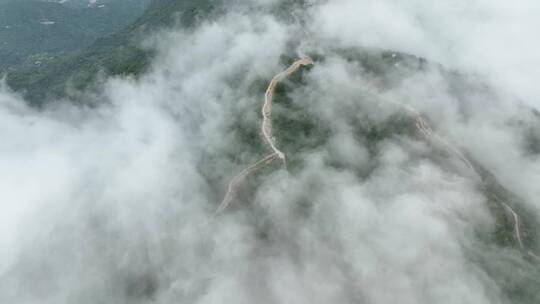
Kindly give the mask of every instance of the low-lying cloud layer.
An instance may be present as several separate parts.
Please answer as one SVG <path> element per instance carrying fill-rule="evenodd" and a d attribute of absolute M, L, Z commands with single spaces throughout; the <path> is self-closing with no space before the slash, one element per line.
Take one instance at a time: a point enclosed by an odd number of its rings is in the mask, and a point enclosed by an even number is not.
<path fill-rule="evenodd" d="M 192 30 L 172 29 L 153 37 L 158 53 L 151 72 L 138 79 L 111 78 L 97 97 L 103 103 L 88 109 L 61 100 L 40 111 L 26 106 L 19 96 L 3 87 L 0 97 L 0 292 L 1 303 L 396 303 L 532 303 L 539 298 L 538 264 L 526 259 L 515 246 L 500 246 L 490 238 L 497 232 L 497 221 L 478 175 L 452 153 L 445 153 L 420 137 L 409 134 L 402 104 L 411 105 L 428 118 L 439 133 L 492 173 L 506 187 L 522 197 L 521 206 L 533 217 L 539 217 L 540 148 L 533 146 L 540 137 L 538 117 L 533 110 L 540 95 L 534 85 L 540 65 L 540 45 L 534 44 L 537 4 L 526 0 L 521 8 L 502 1 L 459 1 L 451 3 L 335 0 L 300 6 L 292 16 L 271 9 L 280 1 L 259 1 L 245 6 L 241 0 L 215 20 L 204 21 Z M 239 203 L 219 215 L 214 213 L 232 176 L 264 154 L 258 131 L 265 84 L 286 66 L 284 57 L 306 54 L 320 56 L 313 68 L 304 69 L 282 88 L 289 98 L 275 104 L 276 138 L 292 163 L 288 171 L 277 163 L 250 180 Z M 373 69 L 345 54 L 367 50 L 390 50 L 386 83 L 374 75 Z M 400 53 L 411 53 L 432 62 L 421 68 L 410 68 Z M 470 79 L 470 87 L 448 78 Z M 453 68 L 468 75 L 447 72 Z"/>

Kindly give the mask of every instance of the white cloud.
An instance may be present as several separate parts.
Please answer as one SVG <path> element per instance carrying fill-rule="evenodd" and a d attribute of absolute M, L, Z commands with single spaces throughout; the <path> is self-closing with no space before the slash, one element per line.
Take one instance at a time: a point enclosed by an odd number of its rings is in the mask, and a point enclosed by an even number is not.
<path fill-rule="evenodd" d="M 536 97 L 532 84 L 539 62 L 532 41 L 537 5 L 530 2 L 527 9 L 498 1 L 435 3 L 424 1 L 328 1 L 312 6 L 304 17 L 308 31 L 300 30 L 294 18 L 287 23 L 268 14 L 268 8 L 278 1 L 262 1 L 248 9 L 237 3 L 226 15 L 204 23 L 192 31 L 169 30 L 150 39 L 158 54 L 151 71 L 138 80 L 111 77 L 98 97 L 104 102 L 95 108 L 75 107 L 63 100 L 40 111 L 26 106 L 20 98 L 4 89 L 0 94 L 0 202 L 0 249 L 0 290 L 0 303 L 130 302 L 234 303 L 508 303 L 498 273 L 513 274 L 508 268 L 526 265 L 516 250 L 489 247 L 482 238 L 493 234 L 495 222 L 482 189 L 458 158 L 421 139 L 408 135 L 404 127 L 370 136 L 403 109 L 388 99 L 410 104 L 429 117 L 438 132 L 464 148 L 526 198 L 529 205 L 536 194 L 538 159 L 525 158 L 514 137 L 517 128 L 506 123 L 525 111 L 509 96 Z M 213 214 L 229 179 L 248 163 L 261 157 L 260 144 L 249 135 L 257 133 L 265 83 L 284 67 L 280 55 L 295 55 L 297 44 L 305 51 L 318 50 L 325 58 L 304 74 L 302 86 L 292 86 L 290 103 L 301 111 L 287 114 L 284 102 L 275 104 L 275 114 L 286 114 L 291 121 L 309 121 L 317 126 L 285 148 L 296 163 L 288 172 L 277 165 L 250 179 L 252 193 L 246 190 L 249 205 L 238 204 L 223 214 Z M 447 76 L 435 67 L 420 72 L 407 70 L 405 76 L 387 91 L 377 94 L 374 81 L 361 64 L 348 61 L 336 49 L 341 47 L 372 47 L 412 53 L 457 69 L 485 76 L 494 91 L 495 101 L 484 90 L 475 91 L 464 101 L 451 92 Z M 522 269 L 521 274 L 533 276 L 533 267 Z M 276 132 L 280 134 L 299 132 L 293 128 Z M 523 36 L 514 34 L 523 25 Z"/>
<path fill-rule="evenodd" d="M 322 39 L 345 46 L 374 47 L 411 53 L 465 72 L 478 73 L 495 83 L 499 88 L 517 95 L 530 105 L 539 106 L 537 99 L 540 97 L 535 81 L 540 75 L 540 45 L 534 41 L 540 15 L 540 6 L 537 1 L 522 1 L 518 2 L 477 0 L 473 1 L 433 1 L 417 0 L 395 1 L 358 0 L 335 0 L 314 8 L 313 32 Z"/>

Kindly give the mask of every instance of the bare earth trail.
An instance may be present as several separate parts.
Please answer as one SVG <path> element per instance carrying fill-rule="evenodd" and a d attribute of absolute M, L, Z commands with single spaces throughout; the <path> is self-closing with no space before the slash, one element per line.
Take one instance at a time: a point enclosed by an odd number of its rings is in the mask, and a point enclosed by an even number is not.
<path fill-rule="evenodd" d="M 278 83 L 299 69 L 302 65 L 313 65 L 313 60 L 309 57 L 305 57 L 296 61 L 288 68 L 284 71 L 274 76 L 269 85 L 266 91 L 265 96 L 265 101 L 261 110 L 263 118 L 261 126 L 261 130 L 263 138 L 265 142 L 271 149 L 274 154 L 286 164 L 285 156 L 283 152 L 279 150 L 276 146 L 275 139 L 272 134 L 272 121 L 271 117 L 272 111 L 272 104 L 274 92 L 276 87 Z"/>
<path fill-rule="evenodd" d="M 455 154 L 475 175 L 480 176 L 476 169 L 460 150 L 432 131 L 431 127 L 429 125 L 417 110 L 410 106 L 401 104 L 403 107 L 416 116 L 416 127 L 428 140 L 430 139 L 438 143 L 447 149 L 447 152 Z M 498 203 L 503 205 L 506 210 L 511 216 L 514 227 L 514 236 L 518 243 L 521 250 L 531 257 L 540 261 L 540 257 L 532 251 L 527 249 L 523 242 L 522 231 L 522 227 L 519 215 L 505 202 L 497 196 L 494 196 Z M 487 191 L 486 187 L 483 183 L 482 186 L 483 190 Z"/>
<path fill-rule="evenodd" d="M 475 175 L 480 176 L 480 175 L 468 159 L 460 150 L 433 131 L 429 124 L 415 108 L 409 105 L 394 101 L 388 101 L 398 105 L 415 117 L 416 125 L 417 130 L 424 136 L 426 140 L 431 141 L 445 148 L 448 153 L 456 155 Z M 514 227 L 514 236 L 518 243 L 521 250 L 529 256 L 540 261 L 540 257 L 532 251 L 527 249 L 523 242 L 521 222 L 518 214 L 505 202 L 496 196 L 496 199 L 511 215 Z M 482 183 L 482 189 L 487 190 L 484 185 Z"/>
<path fill-rule="evenodd" d="M 269 84 L 265 93 L 265 100 L 261 110 L 263 119 L 261 125 L 262 138 L 264 142 L 270 149 L 271 153 L 255 163 L 246 168 L 234 177 L 229 184 L 224 198 L 215 213 L 219 213 L 226 209 L 234 200 L 240 188 L 248 177 L 260 169 L 269 164 L 276 159 L 281 159 L 286 167 L 286 158 L 284 153 L 277 147 L 272 127 L 272 103 L 275 90 L 278 83 L 296 71 L 302 66 L 311 65 L 315 64 L 309 56 L 305 56 L 293 63 L 285 70 L 274 76 Z M 434 131 L 418 110 L 407 104 L 386 99 L 382 99 L 386 102 L 395 104 L 414 117 L 417 130 L 428 141 L 447 151 L 450 155 L 454 155 L 460 159 L 476 176 L 481 176 L 472 164 L 464 154 L 457 148 Z M 525 247 L 523 242 L 520 217 L 507 203 L 496 197 L 497 201 L 502 204 L 512 217 L 514 226 L 514 234 L 521 250 L 531 257 L 540 261 L 540 256 Z M 380 97 L 380 92 L 362 85 L 365 90 Z"/>
<path fill-rule="evenodd" d="M 426 138 L 435 142 L 446 148 L 448 153 L 456 155 L 476 176 L 481 176 L 464 154 L 457 148 L 440 136 L 433 132 L 429 125 L 418 111 L 411 106 L 398 103 L 411 113 L 415 115 L 416 119 L 416 127 Z M 501 203 L 511 216 L 514 227 L 514 235 L 522 252 L 526 253 L 527 255 L 540 261 L 540 257 L 532 251 L 527 249 L 523 242 L 522 231 L 522 227 L 519 215 L 505 202 L 497 196 L 494 196 L 500 205 Z M 486 186 L 482 183 L 482 188 L 487 192 Z"/>
<path fill-rule="evenodd" d="M 398 106 L 410 114 L 414 117 L 417 130 L 427 141 L 437 145 L 447 151 L 450 155 L 454 155 L 460 159 L 476 176 L 481 176 L 476 169 L 464 154 L 452 144 L 436 133 L 433 130 L 427 121 L 423 117 L 420 112 L 410 105 L 392 100 L 384 99 L 383 97 L 383 101 L 394 104 Z M 527 250 L 527 249 L 523 242 L 521 221 L 519 215 L 505 202 L 496 196 L 495 198 L 499 204 L 501 204 L 511 216 L 514 228 L 514 236 L 522 252 L 535 259 L 540 261 L 540 256 L 531 250 Z M 361 87 L 372 94 L 380 97 L 381 92 L 375 89 L 362 85 Z M 487 191 L 486 187 L 482 182 L 482 189 Z"/>
<path fill-rule="evenodd" d="M 521 250 L 527 254 L 529 256 L 539 261 L 540 261 L 540 256 L 531 250 L 527 250 L 527 249 L 523 242 L 522 233 L 521 227 L 522 227 L 519 215 L 507 204 L 503 202 L 503 204 L 510 215 L 511 215 L 514 226 L 514 233 L 519 245 Z"/>
<path fill-rule="evenodd" d="M 272 153 L 255 163 L 251 165 L 242 171 L 233 178 L 230 182 L 227 191 L 223 200 L 216 211 L 216 213 L 221 212 L 227 208 L 234 199 L 238 191 L 248 176 L 267 165 L 277 158 L 277 154 Z"/>
<path fill-rule="evenodd" d="M 516 237 L 517 240 L 521 249 L 524 250 L 525 250 L 525 248 L 522 240 L 519 216 L 517 214 L 508 204 L 504 203 L 503 203 L 508 212 L 510 212 L 511 213 L 514 224 L 514 230 Z"/>
<path fill-rule="evenodd" d="M 235 198 L 240 188 L 244 183 L 246 178 L 267 165 L 276 159 L 282 160 L 286 167 L 286 161 L 285 154 L 277 148 L 275 139 L 273 135 L 272 120 L 271 116 L 272 112 L 272 105 L 275 89 L 278 83 L 290 75 L 298 70 L 301 66 L 312 65 L 313 61 L 310 57 L 305 56 L 294 62 L 285 70 L 274 76 L 269 84 L 265 93 L 265 100 L 261 110 L 263 119 L 261 125 L 262 138 L 264 142 L 270 149 L 271 153 L 242 171 L 233 178 L 229 184 L 224 198 L 216 211 L 216 214 L 226 209 Z"/>
<path fill-rule="evenodd" d="M 426 140 L 430 141 L 435 144 L 439 144 L 440 147 L 445 149 L 449 154 L 453 154 L 459 158 L 476 176 L 481 176 L 465 155 L 456 147 L 433 131 L 429 124 L 415 108 L 409 105 L 387 99 L 386 101 L 396 104 L 414 116 L 416 122 L 415 124 L 418 131 L 424 136 Z M 527 249 L 523 242 L 521 222 L 518 214 L 505 202 L 496 196 L 495 198 L 498 203 L 502 204 L 511 216 L 514 227 L 514 235 L 521 250 L 529 256 L 540 261 L 540 256 L 532 251 Z M 487 191 L 486 186 L 482 183 L 482 188 Z"/>

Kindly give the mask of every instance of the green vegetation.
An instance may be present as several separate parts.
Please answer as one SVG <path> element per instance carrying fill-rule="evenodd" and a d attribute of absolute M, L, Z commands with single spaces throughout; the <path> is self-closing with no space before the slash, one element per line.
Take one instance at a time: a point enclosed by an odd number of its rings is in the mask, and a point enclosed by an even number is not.
<path fill-rule="evenodd" d="M 149 5 L 144 14 L 128 26 L 110 35 L 98 39 L 86 49 L 51 58 L 38 65 L 25 65 L 8 73 L 7 82 L 11 88 L 22 93 L 31 104 L 39 106 L 51 99 L 62 97 L 73 97 L 74 91 L 93 86 L 100 72 L 109 75 L 138 75 L 147 68 L 153 54 L 151 50 L 143 49 L 140 44 L 142 36 L 164 26 L 171 26 L 177 23 L 185 27 L 191 26 L 212 12 L 218 7 L 220 1 L 202 0 L 179 1 L 173 0 L 154 0 Z"/>
<path fill-rule="evenodd" d="M 522 199 L 502 185 L 497 178 L 479 163 L 468 157 L 482 181 L 476 185 L 479 191 L 483 192 L 487 200 L 488 207 L 495 221 L 493 231 L 477 231 L 472 244 L 464 244 L 464 252 L 486 273 L 491 277 L 502 292 L 502 296 L 512 303 L 536 303 L 540 296 L 540 265 L 527 255 L 527 251 L 540 249 L 540 236 L 537 232 L 540 221 Z M 290 94 L 304 85 L 303 73 L 310 68 L 305 67 L 278 85 L 274 95 L 274 131 L 280 148 L 288 157 L 288 171 L 293 175 L 300 172 L 305 165 L 305 153 L 320 151 L 321 147 L 330 146 L 329 141 L 332 129 L 309 114 L 309 110 L 294 102 Z M 401 138 L 422 139 L 416 129 L 414 117 L 403 112 L 398 112 L 381 121 L 361 120 L 354 110 L 350 115 L 346 114 L 342 118 L 355 128 L 355 135 L 369 150 L 371 166 L 367 171 L 355 172 L 359 179 L 369 178 L 373 170 L 377 168 L 382 145 L 389 140 Z M 391 86 L 399 83 L 400 70 L 395 70 L 395 62 L 403 69 L 425 69 L 428 64 L 424 60 L 410 56 L 385 52 L 360 51 L 355 54 L 351 51 L 350 61 L 363 67 L 366 72 L 384 85 Z M 255 155 L 262 156 L 267 152 L 260 138 L 259 126 L 233 125 L 234 133 L 239 134 L 240 146 L 248 148 L 244 152 L 256 159 Z M 243 196 L 245 201 L 250 201 L 258 184 L 265 175 L 281 166 L 280 162 L 275 162 L 251 178 Z M 451 155 L 443 149 L 439 149 L 433 144 L 431 153 L 419 157 L 427 158 L 435 163 L 445 164 Z M 307 195 L 298 199 L 292 208 L 300 214 L 309 214 L 311 206 L 311 198 Z M 522 249 L 516 237 L 513 218 L 506 205 L 510 206 L 519 216 L 525 250 Z M 450 83 L 449 90 L 465 87 L 466 81 L 456 73 L 442 72 Z M 327 156 L 324 161 L 337 169 L 352 170 L 338 158 Z M 262 97 L 269 81 L 260 80 L 253 84 L 253 90 Z M 481 85 L 470 83 L 465 91 L 484 90 Z M 260 229 L 261 237 L 265 237 L 265 233 L 268 229 L 263 221 Z M 284 67 L 291 63 L 293 57 L 286 57 L 283 61 Z M 365 92 L 373 102 L 379 102 L 376 96 Z M 455 98 L 466 98 L 466 96 L 457 94 Z M 259 107 L 255 106 L 253 110 L 259 112 Z M 391 69 L 398 73 L 390 73 Z"/>
<path fill-rule="evenodd" d="M 98 5 L 90 7 L 69 5 L 57 2 L 47 2 L 35 0 L 0 1 L 0 73 L 22 63 L 26 65 L 40 65 L 44 63 L 38 60 L 32 61 L 29 57 L 38 54 L 46 54 L 50 57 L 62 56 L 63 54 L 87 47 L 98 38 L 117 31 L 135 20 L 144 10 L 149 0 L 134 0 L 100 1 Z"/>

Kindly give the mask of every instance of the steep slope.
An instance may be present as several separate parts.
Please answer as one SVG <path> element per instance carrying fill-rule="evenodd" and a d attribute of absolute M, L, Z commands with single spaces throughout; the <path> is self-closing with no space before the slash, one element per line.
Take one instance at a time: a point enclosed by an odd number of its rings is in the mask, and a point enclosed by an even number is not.
<path fill-rule="evenodd" d="M 38 246 L 23 247 L 14 267 L 0 278 L 0 301 L 18 293 L 24 299 L 50 299 L 67 288 L 69 300 L 81 303 L 106 302 L 202 303 L 222 298 L 211 292 L 250 294 L 256 301 L 228 301 L 282 303 L 272 296 L 297 291 L 317 296 L 329 303 L 395 303 L 384 296 L 388 293 L 400 300 L 403 282 L 412 289 L 409 303 L 538 303 L 540 270 L 537 256 L 540 251 L 539 222 L 528 205 L 496 178 L 480 155 L 471 153 L 450 135 L 453 128 L 433 120 L 442 117 L 420 111 L 418 99 L 454 101 L 461 120 L 467 120 L 467 108 L 476 94 L 486 100 L 498 98 L 484 84 L 415 56 L 377 49 L 328 47 L 319 54 L 304 54 L 293 36 L 285 42 L 294 46 L 277 50 L 272 62 L 262 54 L 274 40 L 259 47 L 252 59 L 240 51 L 244 45 L 259 41 L 257 30 L 247 39 L 233 40 L 243 33 L 231 33 L 225 47 L 213 48 L 216 35 L 205 36 L 186 62 L 202 61 L 209 66 L 169 64 L 181 59 L 163 56 L 165 76 L 152 84 L 126 81 L 143 106 L 139 109 L 121 95 L 107 111 L 127 107 L 120 115 L 124 120 L 98 120 L 95 131 L 68 124 L 70 133 L 47 133 L 46 140 L 90 136 L 88 143 L 69 150 L 67 168 L 76 167 L 79 162 L 96 161 L 97 174 L 86 168 L 60 215 L 56 229 L 46 230 Z M 80 89 L 92 83 L 99 69 L 109 74 L 137 74 L 144 70 L 153 54 L 139 48 L 138 36 L 178 20 L 187 27 L 215 8 L 199 6 L 202 2 L 154 1 L 144 16 L 127 30 L 97 42 L 89 50 L 48 66 L 59 68 L 39 75 L 46 82 L 39 93 L 49 92 L 49 84 L 60 95 L 70 83 Z M 434 89 L 426 94 L 415 94 L 410 81 L 423 84 L 430 75 L 446 85 L 428 83 L 418 87 Z M 48 126 L 33 117 L 23 120 L 20 134 L 29 134 L 28 124 L 39 130 Z M 486 301 L 462 300 L 469 287 Z M 519 113 L 525 127 L 538 118 L 524 111 Z M 321 286 L 331 286 L 329 300 L 316 293 Z M 113 125 L 115 132 L 109 140 L 99 141 L 108 135 L 103 125 Z M 76 203 L 94 187 L 98 190 L 80 205 Z M 133 129 L 138 130 L 131 141 L 121 137 Z M 64 287 L 75 278 L 80 291 Z M 248 57 L 230 65 L 230 55 Z M 368 301 L 372 289 L 382 300 Z M 478 276 L 478 284 L 469 284 L 469 274 Z M 43 188 L 39 179 L 48 179 L 48 172 L 32 182 Z M 41 156 L 46 150 L 37 148 L 27 149 Z M 106 185 L 104 199 L 100 198 L 100 184 Z M 149 91 L 163 93 L 161 98 L 145 94 Z M 160 139 L 166 142 L 164 149 L 155 149 Z M 256 63 L 260 72 L 247 77 Z M 118 157 L 106 158 L 110 147 Z M 115 166 L 110 172 L 102 169 L 109 163 Z M 69 211 L 75 208 L 80 215 L 70 217 Z M 136 174 L 143 179 L 139 184 L 132 179 Z M 12 167 L 28 164 L 24 158 Z M 144 125 L 153 122 L 159 126 L 153 129 Z M 183 51 L 174 49 L 172 53 L 180 57 Z M 114 204 L 126 201 L 124 209 Z M 3 150 L 11 152 L 10 141 Z M 85 153 L 95 147 L 95 155 Z M 190 213 L 200 207 L 203 213 Z M 193 147 L 193 154 L 183 151 Z"/>
<path fill-rule="evenodd" d="M 273 129 L 274 139 L 287 157 L 287 171 L 294 176 L 311 165 L 305 156 L 325 151 L 323 162 L 335 168 L 336 172 L 353 171 L 356 179 L 366 181 L 379 174 L 381 159 L 389 141 L 399 141 L 409 149 L 411 166 L 415 166 L 421 161 L 429 161 L 449 172 L 466 176 L 470 183 L 486 196 L 488 209 L 495 222 L 494 229 L 489 231 L 473 231 L 475 242 L 464 249 L 495 281 L 507 297 L 515 303 L 534 303 L 540 296 L 536 275 L 540 274 L 540 238 L 538 234 L 539 220 L 520 197 L 510 191 L 479 161 L 460 148 L 459 141 L 447 139 L 438 134 L 436 126 L 415 109 L 396 100 L 386 99 L 383 92 L 399 85 L 401 79 L 395 75 L 406 75 L 413 71 L 420 71 L 435 68 L 423 59 L 393 52 L 345 50 L 341 53 L 349 59 L 351 65 L 359 64 L 365 68 L 364 72 L 376 78 L 379 88 L 364 86 L 356 97 L 365 105 L 353 104 L 339 111 L 343 120 L 354 127 L 354 138 L 366 144 L 371 162 L 367 169 L 353 170 L 355 164 L 347 163 L 339 153 L 326 150 L 331 144 L 331 136 L 337 131 L 330 127 L 331 123 L 322 121 L 309 108 L 316 98 L 301 89 L 305 82 L 302 71 L 290 80 L 277 85 L 274 99 L 279 113 L 273 115 L 274 124 Z M 275 161 L 275 154 L 269 154 L 272 150 L 260 137 L 257 129 L 237 124 L 232 131 L 241 133 L 241 148 L 259 156 L 250 158 L 261 160 L 231 175 L 223 200 L 217 211 L 222 212 L 229 207 L 233 213 L 239 209 L 248 210 L 259 217 L 257 206 L 250 206 L 258 192 L 257 185 L 264 184 L 268 173 L 283 167 L 282 163 Z M 446 93 L 454 96 L 465 104 L 468 100 L 467 94 L 489 94 L 482 83 L 477 83 L 460 74 L 440 69 L 450 85 Z M 298 198 L 298 203 L 291 207 L 301 222 L 313 212 L 310 200 L 315 193 Z M 375 117 L 364 116 L 358 113 L 369 112 L 361 107 L 393 108 L 394 114 L 382 120 Z M 407 143 L 420 140 L 428 146 L 428 152 L 419 152 Z M 263 225 L 259 234 L 266 235 L 283 228 Z M 523 259 L 516 260 L 508 256 L 508 252 L 517 252 Z M 324 96 L 329 103 L 338 103 L 333 96 Z M 283 65 L 287 66 L 294 59 L 286 58 Z M 321 56 L 315 64 L 320 64 L 325 59 Z M 264 83 L 258 90 L 264 93 Z M 207 159 L 217 156 L 211 155 Z M 212 175 L 209 168 L 208 175 Z"/>

